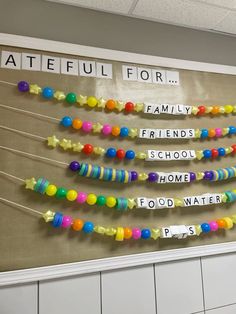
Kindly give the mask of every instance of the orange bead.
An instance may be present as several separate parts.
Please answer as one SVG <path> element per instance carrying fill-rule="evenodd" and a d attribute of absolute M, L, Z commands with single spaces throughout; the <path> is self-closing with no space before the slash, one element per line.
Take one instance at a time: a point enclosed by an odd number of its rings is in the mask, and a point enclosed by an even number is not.
<path fill-rule="evenodd" d="M 220 110 L 219 106 L 213 106 L 211 111 L 212 115 L 213 113 L 214 115 L 219 113 L 219 108 Z"/>
<path fill-rule="evenodd" d="M 120 128 L 118 126 L 114 126 L 113 128 L 112 126 L 112 135 L 114 136 L 118 136 L 120 133 Z"/>
<path fill-rule="evenodd" d="M 216 134 L 215 129 L 209 129 L 208 131 L 208 135 L 210 138 L 215 137 Z"/>
<path fill-rule="evenodd" d="M 217 222 L 219 228 L 221 228 L 221 229 L 226 227 L 226 223 L 223 219 L 219 219 L 215 221 Z"/>
<path fill-rule="evenodd" d="M 73 230 L 78 231 L 82 230 L 84 224 L 83 220 L 79 219 L 75 219 L 74 221 L 73 219 L 73 223 L 72 226 Z"/>
<path fill-rule="evenodd" d="M 116 104 L 116 102 L 114 100 L 110 99 L 106 102 L 106 107 L 107 109 L 112 110 L 115 108 Z"/>
<path fill-rule="evenodd" d="M 74 129 L 80 129 L 82 127 L 83 121 L 81 121 L 81 120 L 77 118 L 73 120 L 72 125 Z"/>
<path fill-rule="evenodd" d="M 124 230 L 124 238 L 126 239 L 130 239 L 132 236 L 132 229 L 131 229 L 127 227 L 125 227 Z"/>

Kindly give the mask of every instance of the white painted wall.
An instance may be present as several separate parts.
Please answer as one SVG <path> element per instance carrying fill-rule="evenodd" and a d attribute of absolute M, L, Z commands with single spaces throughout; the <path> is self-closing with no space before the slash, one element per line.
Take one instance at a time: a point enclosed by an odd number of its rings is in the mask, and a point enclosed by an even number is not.
<path fill-rule="evenodd" d="M 0 287 L 0 314 L 63 314 L 67 313 L 90 314 L 121 314 L 125 313 L 132 314 L 191 314 L 195 313 L 216 314 L 236 314 L 236 277 L 235 273 L 236 253 L 183 260 L 172 262 L 153 264 L 85 275 L 77 276 L 13 286 Z"/>

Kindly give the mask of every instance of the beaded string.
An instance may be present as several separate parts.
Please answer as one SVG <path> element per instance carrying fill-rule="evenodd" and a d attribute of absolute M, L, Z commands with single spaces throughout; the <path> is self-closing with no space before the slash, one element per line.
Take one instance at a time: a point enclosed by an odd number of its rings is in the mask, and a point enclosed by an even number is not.
<path fill-rule="evenodd" d="M 48 196 L 53 196 L 59 199 L 66 199 L 71 202 L 75 201 L 80 204 L 85 203 L 91 206 L 96 205 L 101 206 L 105 206 L 116 209 L 117 211 L 124 212 L 130 209 L 137 208 L 155 209 L 180 207 L 201 206 L 224 203 L 232 202 L 236 201 L 236 190 L 228 191 L 221 193 L 208 194 L 210 193 L 194 196 L 188 196 L 180 198 L 169 198 L 163 197 L 151 198 L 141 197 L 141 196 L 134 198 L 119 197 L 99 195 L 92 193 L 87 194 L 87 193 L 81 191 L 77 191 L 73 189 L 67 189 L 63 187 L 58 187 L 54 184 L 51 184 L 47 179 L 42 177 L 36 180 L 33 176 L 32 178 L 24 180 L 26 189 L 32 190 L 41 194 L 45 194 Z M 10 176 L 22 182 L 23 179 L 10 175 Z M 8 173 L 1 171 L 1 175 L 9 176 Z"/>
<path fill-rule="evenodd" d="M 93 109 L 97 108 L 101 109 L 105 109 L 108 111 L 113 111 L 115 110 L 119 112 L 123 111 L 126 113 L 142 112 L 143 113 L 152 114 L 156 117 L 160 114 L 188 115 L 197 115 L 199 116 L 207 114 L 217 115 L 220 114 L 227 114 L 236 113 L 236 105 L 230 105 L 218 106 L 220 105 L 207 106 L 203 105 L 195 106 L 180 104 L 170 105 L 172 104 L 161 104 L 139 103 L 134 103 L 130 101 L 126 102 L 121 101 L 112 99 L 105 100 L 104 98 L 97 98 L 93 96 L 88 96 L 78 95 L 72 92 L 66 94 L 62 91 L 56 91 L 51 87 L 44 87 L 42 88 L 36 84 L 30 84 L 25 81 L 20 81 L 17 85 L 19 91 L 24 93 L 28 92 L 31 94 L 37 95 L 41 94 L 44 99 L 50 100 L 55 99 L 58 101 L 66 101 L 69 105 L 73 104 L 77 104 L 80 106 L 88 106 Z M 0 81 L 3 83 L 6 81 Z"/>
<path fill-rule="evenodd" d="M 98 146 L 94 146 L 88 143 L 84 144 L 80 142 L 72 142 L 72 140 L 67 139 L 63 138 L 62 140 L 58 139 L 55 135 L 50 136 L 46 138 L 30 133 L 0 125 L 0 128 L 15 132 L 21 134 L 25 135 L 45 141 L 47 141 L 47 145 L 52 148 L 60 147 L 64 150 L 69 150 L 76 153 L 83 153 L 86 155 L 94 154 L 101 157 L 105 156 L 109 158 L 116 158 L 120 160 L 125 159 L 130 161 L 134 159 L 150 161 L 165 160 L 173 161 L 174 160 L 195 160 L 208 159 L 212 158 L 213 159 L 236 153 L 236 143 L 228 147 L 222 147 L 210 149 L 200 150 L 191 150 L 169 151 L 161 151 L 149 150 L 140 152 L 136 152 L 130 149 L 125 151 L 125 150 L 121 148 L 117 149 L 113 147 L 105 148 Z M 153 153 L 154 158 L 150 158 L 149 155 L 152 156 Z M 155 155 L 160 156 L 156 159 Z"/>
<path fill-rule="evenodd" d="M 199 236 L 206 233 L 215 232 L 220 229 L 232 229 L 236 223 L 236 214 L 207 222 L 195 225 L 174 225 L 166 227 L 151 228 L 127 227 L 105 227 L 101 225 L 96 225 L 90 221 L 84 221 L 78 218 L 74 219 L 71 216 L 49 210 L 43 213 L 31 208 L 9 200 L 4 198 L 0 198 L 0 201 L 17 207 L 38 215 L 42 217 L 46 223 L 50 222 L 52 226 L 56 228 L 71 229 L 78 232 L 81 231 L 88 235 L 94 232 L 104 236 L 114 237 L 114 240 L 118 241 L 122 241 L 131 239 L 136 240 L 141 239 L 145 240 L 150 239 L 156 240 L 161 238 L 165 239 L 170 238 L 182 239 L 188 237 L 195 236 Z"/>
<path fill-rule="evenodd" d="M 217 138 L 234 135 L 236 134 L 236 126 L 231 126 L 223 128 L 213 128 L 205 129 L 207 128 L 197 129 L 167 129 L 129 128 L 125 126 L 121 127 L 116 125 L 117 126 L 112 126 L 109 124 L 105 124 L 103 125 L 98 122 L 84 121 L 78 118 L 72 118 L 68 116 L 65 116 L 61 119 L 25 110 L 2 104 L 0 104 L 0 107 L 18 112 L 25 113 L 30 115 L 39 117 L 58 122 L 61 125 L 66 128 L 70 127 L 74 130 L 79 130 L 85 133 L 92 133 L 97 135 L 101 134 L 105 136 L 110 136 L 135 139 L 135 138 L 154 139 L 158 139 L 162 138 L 167 139 L 196 139 Z"/>

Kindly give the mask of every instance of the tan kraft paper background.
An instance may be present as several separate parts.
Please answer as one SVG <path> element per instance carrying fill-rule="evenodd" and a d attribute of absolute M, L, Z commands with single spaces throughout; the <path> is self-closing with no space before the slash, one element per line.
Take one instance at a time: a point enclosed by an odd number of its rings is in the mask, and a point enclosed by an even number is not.
<path fill-rule="evenodd" d="M 123 255 L 225 242 L 236 240 L 236 229 L 181 240 L 171 239 L 148 240 L 116 242 L 113 238 L 93 234 L 88 236 L 73 231 L 55 229 L 33 215 L 0 202 L 0 271 L 12 270 Z M 121 71 L 121 62 L 105 61 L 113 64 L 113 80 L 90 78 L 31 71 L 0 69 L 0 79 L 15 83 L 22 79 L 43 86 L 51 86 L 58 90 L 71 91 L 85 95 L 93 95 L 111 98 L 141 102 L 147 101 L 152 102 L 201 104 L 221 104 L 234 103 L 236 99 L 236 76 L 193 71 L 179 70 L 181 86 L 172 86 L 123 81 Z M 44 196 L 24 188 L 20 182 L 1 176 L 1 196 L 18 203 L 43 211 L 50 209 L 84 219 L 105 226 L 130 226 L 149 227 L 166 226 L 174 224 L 194 224 L 236 213 L 235 204 L 214 206 L 166 209 L 153 211 L 137 209 L 123 214 L 105 207 L 79 205 L 75 202 L 62 201 L 52 197 Z M 53 184 L 99 194 L 119 196 L 184 196 L 201 194 L 207 192 L 220 192 L 236 187 L 234 180 L 213 183 L 201 182 L 190 184 L 129 184 L 109 183 L 80 177 L 73 174 L 63 166 L 25 157 L 19 154 L 1 150 L 0 161 L 2 170 L 23 179 L 44 176 Z M 129 127 L 188 128 L 224 127 L 235 124 L 235 115 L 197 118 L 193 117 L 164 116 L 129 115 L 90 110 L 54 101 L 47 101 L 38 96 L 19 93 L 15 87 L 0 83 L 0 103 L 58 118 L 67 115 L 97 122 L 124 125 Z M 57 123 L 0 108 L 1 125 L 14 128 L 44 137 L 55 134 L 60 138 L 67 138 L 104 147 L 112 146 L 125 149 L 132 148 L 136 151 L 154 147 L 164 150 L 185 149 L 199 149 L 226 146 L 236 143 L 236 137 L 227 137 L 215 140 L 196 141 L 186 140 L 159 140 L 153 141 L 104 138 L 94 135 L 86 135 L 60 128 Z M 144 171 L 198 171 L 236 165 L 235 158 L 231 156 L 213 161 L 191 161 L 155 162 L 133 161 L 128 163 L 90 157 L 85 158 L 80 154 L 65 152 L 60 149 L 49 149 L 41 141 L 1 129 L 1 145 L 62 161 L 69 162 L 76 159 L 107 166 Z M 2 50 L 25 52 L 31 50 L 1 46 Z M 38 53 L 56 56 L 65 56 L 67 55 L 39 51 Z"/>

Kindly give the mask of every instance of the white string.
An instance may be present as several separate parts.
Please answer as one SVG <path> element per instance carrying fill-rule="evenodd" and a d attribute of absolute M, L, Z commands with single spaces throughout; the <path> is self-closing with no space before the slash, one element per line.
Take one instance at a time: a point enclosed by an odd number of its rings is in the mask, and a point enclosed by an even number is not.
<path fill-rule="evenodd" d="M 69 164 L 65 162 L 55 160 L 45 157 L 41 157 L 43 156 L 36 155 L 22 151 L 15 149 L 4 146 L 0 146 L 1 149 L 3 149 L 14 152 L 19 153 L 23 155 L 24 155 L 36 158 L 36 159 L 40 159 L 48 161 L 55 163 L 56 163 L 68 166 Z"/>
<path fill-rule="evenodd" d="M 14 205 L 18 207 L 23 208 L 27 210 L 37 214 L 41 216 L 43 215 L 43 213 L 36 210 L 23 205 L 17 203 L 4 198 L 0 198 L 1 201 L 7 203 Z"/>
<path fill-rule="evenodd" d="M 22 131 L 12 128 L 7 127 L 2 125 L 0 125 L 0 128 L 8 130 L 21 134 L 30 136 L 34 138 L 37 138 L 42 140 L 46 140 L 47 139 L 38 135 L 36 135 Z"/>
<path fill-rule="evenodd" d="M 1 107 L 11 110 L 20 112 L 30 114 L 36 116 L 45 118 L 50 120 L 61 121 L 60 119 L 48 116 L 33 112 L 21 109 L 20 109 L 6 105 L 2 104 L 0 104 L 0 108 Z"/>
<path fill-rule="evenodd" d="M 1 174 L 5 175 L 20 181 L 24 182 L 26 181 L 20 178 L 10 174 L 3 171 L 0 171 Z"/>
<path fill-rule="evenodd" d="M 7 81 L 0 80 L 0 83 L 3 83 L 14 86 L 18 86 L 17 85 L 16 83 L 12 83 Z"/>

